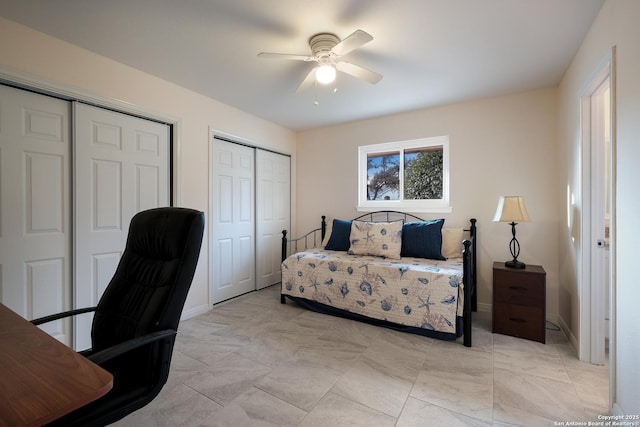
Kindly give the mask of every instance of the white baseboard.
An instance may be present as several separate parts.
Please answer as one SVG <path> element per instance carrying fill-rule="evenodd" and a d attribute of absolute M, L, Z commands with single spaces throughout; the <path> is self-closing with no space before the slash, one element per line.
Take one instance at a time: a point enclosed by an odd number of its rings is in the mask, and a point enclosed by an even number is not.
<path fill-rule="evenodd" d="M 483 303 L 477 303 L 477 310 L 478 312 L 487 313 L 491 313 L 492 311 L 492 306 L 491 304 Z"/>
<path fill-rule="evenodd" d="M 212 309 L 208 304 L 204 304 L 187 310 L 183 310 L 180 320 L 183 321 L 197 316 L 208 312 Z"/>

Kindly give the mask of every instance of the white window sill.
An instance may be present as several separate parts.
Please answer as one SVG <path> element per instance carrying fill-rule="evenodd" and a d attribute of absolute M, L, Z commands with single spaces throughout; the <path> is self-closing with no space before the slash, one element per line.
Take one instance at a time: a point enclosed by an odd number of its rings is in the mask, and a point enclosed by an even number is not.
<path fill-rule="evenodd" d="M 368 206 L 366 205 L 364 206 L 360 205 L 355 208 L 359 212 L 372 212 L 384 210 L 391 210 L 410 213 L 440 213 L 444 214 L 448 213 L 452 213 L 453 209 L 452 206 L 430 207 L 426 207 L 408 206 L 400 204 L 395 204 L 387 202 L 383 205 Z"/>

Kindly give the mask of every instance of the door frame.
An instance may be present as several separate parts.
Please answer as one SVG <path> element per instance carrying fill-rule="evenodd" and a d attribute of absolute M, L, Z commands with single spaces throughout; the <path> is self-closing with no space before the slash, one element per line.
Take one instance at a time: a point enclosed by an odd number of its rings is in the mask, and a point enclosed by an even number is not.
<path fill-rule="evenodd" d="M 616 156 L 616 114 L 615 65 L 616 51 L 614 46 L 601 63 L 580 96 L 581 126 L 581 183 L 582 207 L 579 283 L 580 326 L 578 356 L 582 361 L 600 364 L 604 363 L 605 345 L 604 327 L 598 325 L 604 323 L 605 309 L 600 287 L 593 283 L 591 273 L 592 253 L 596 248 L 592 229 L 595 216 L 592 211 L 594 189 L 592 185 L 593 174 L 597 173 L 592 162 L 592 134 L 591 99 L 605 81 L 609 78 L 611 108 L 610 115 L 611 131 L 611 143 L 609 163 L 610 177 L 609 187 L 610 195 L 610 271 L 609 275 L 610 313 L 609 349 L 610 353 L 610 402 L 614 402 L 615 380 L 616 314 L 615 296 L 616 292 L 616 253 L 615 246 L 616 223 L 615 219 L 616 191 Z"/>

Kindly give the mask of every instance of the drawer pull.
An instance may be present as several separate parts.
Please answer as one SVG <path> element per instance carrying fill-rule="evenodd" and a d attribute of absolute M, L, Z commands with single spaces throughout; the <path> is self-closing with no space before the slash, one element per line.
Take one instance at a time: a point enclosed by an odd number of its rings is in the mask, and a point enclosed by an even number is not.
<path fill-rule="evenodd" d="M 517 291 L 527 291 L 528 289 L 528 288 L 521 286 L 509 286 L 509 289 Z"/>
<path fill-rule="evenodd" d="M 509 320 L 513 322 L 520 323 L 526 323 L 527 321 L 527 320 L 519 318 L 514 318 L 510 317 Z"/>

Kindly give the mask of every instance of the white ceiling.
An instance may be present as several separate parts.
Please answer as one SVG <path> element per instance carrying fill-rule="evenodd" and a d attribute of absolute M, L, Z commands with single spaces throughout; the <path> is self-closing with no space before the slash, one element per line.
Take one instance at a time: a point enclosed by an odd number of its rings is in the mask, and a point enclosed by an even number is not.
<path fill-rule="evenodd" d="M 0 15 L 7 18 L 162 78 L 293 130 L 303 130 L 382 115 L 557 85 L 602 5 L 602 0 L 179 0 L 0 0 Z M 339 73 L 334 94 L 331 87 L 319 87 L 303 93 L 294 92 L 313 64 L 304 62 L 260 59 L 255 56 L 262 51 L 309 54 L 308 39 L 318 32 L 331 32 L 343 38 L 359 28 L 371 34 L 375 39 L 344 58 L 382 74 L 384 78 L 376 86 Z"/>

